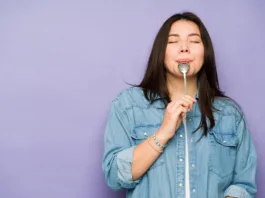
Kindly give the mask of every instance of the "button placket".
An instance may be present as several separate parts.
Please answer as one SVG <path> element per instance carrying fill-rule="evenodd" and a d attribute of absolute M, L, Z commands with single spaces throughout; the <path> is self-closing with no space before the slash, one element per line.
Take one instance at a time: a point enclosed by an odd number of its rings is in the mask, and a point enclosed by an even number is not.
<path fill-rule="evenodd" d="M 183 163 L 185 160 L 185 142 L 184 129 L 185 128 L 181 127 L 178 132 L 180 133 L 176 136 L 176 157 L 177 161 L 176 168 L 176 188 L 177 195 L 182 196 L 185 190 L 184 186 L 185 176 L 185 164 Z"/>

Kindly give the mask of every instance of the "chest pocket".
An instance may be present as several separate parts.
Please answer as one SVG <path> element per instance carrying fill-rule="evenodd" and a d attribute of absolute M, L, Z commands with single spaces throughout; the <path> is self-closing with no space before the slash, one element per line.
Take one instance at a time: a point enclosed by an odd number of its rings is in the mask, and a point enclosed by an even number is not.
<path fill-rule="evenodd" d="M 159 129 L 160 125 L 161 124 L 156 124 L 158 125 L 141 125 L 134 128 L 132 132 L 131 137 L 136 145 L 138 145 L 148 138 L 150 136 L 151 136 Z M 152 169 L 159 166 L 163 165 L 165 162 L 164 153 L 161 153 L 159 157 L 157 159 L 151 166 L 149 169 Z M 152 139 L 151 140 L 152 142 Z"/>
<path fill-rule="evenodd" d="M 211 146 L 209 166 L 210 170 L 211 171 L 216 174 L 221 178 L 226 177 L 230 175 L 232 175 L 234 168 L 236 159 L 237 141 L 235 134 L 231 133 L 219 133 L 215 131 L 213 131 L 209 133 L 210 142 Z"/>

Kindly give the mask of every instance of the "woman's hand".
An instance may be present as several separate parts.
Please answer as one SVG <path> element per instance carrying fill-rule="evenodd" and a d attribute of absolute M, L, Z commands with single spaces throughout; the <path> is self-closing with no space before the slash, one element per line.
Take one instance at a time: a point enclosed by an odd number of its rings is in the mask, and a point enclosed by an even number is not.
<path fill-rule="evenodd" d="M 168 140 L 172 138 L 179 127 L 181 122 L 187 111 L 191 110 L 193 108 L 193 104 L 197 101 L 195 99 L 188 95 L 184 95 L 184 96 L 177 100 L 174 100 L 169 103 L 166 108 L 162 124 L 160 128 L 156 134 L 157 137 L 161 137 L 158 139 Z"/>

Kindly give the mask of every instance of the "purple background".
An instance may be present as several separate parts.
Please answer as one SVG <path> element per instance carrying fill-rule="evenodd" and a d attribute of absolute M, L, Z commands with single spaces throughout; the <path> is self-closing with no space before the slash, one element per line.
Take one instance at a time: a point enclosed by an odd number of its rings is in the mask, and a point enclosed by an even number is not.
<path fill-rule="evenodd" d="M 247 117 L 259 157 L 257 180 L 259 189 L 258 198 L 264 197 L 265 167 L 264 104 L 264 79 L 265 13 L 265 2 L 261 0 L 245 1 L 240 0 L 228 1 L 178 1 L 174 0 L 154 1 L 106 1 L 101 0 L 87 1 L 75 0 L 23 1 L 1 0 L 0 5 L 0 159 L 0 198 L 7 198 L 105 198 L 124 197 L 124 192 L 113 192 L 106 187 L 101 168 L 101 163 L 103 148 L 103 134 L 110 103 L 117 93 L 128 86 L 124 82 L 137 83 L 141 80 L 154 37 L 166 18 L 177 12 L 188 10 L 198 14 L 207 26 L 214 43 L 217 59 L 221 88 L 241 105 Z"/>

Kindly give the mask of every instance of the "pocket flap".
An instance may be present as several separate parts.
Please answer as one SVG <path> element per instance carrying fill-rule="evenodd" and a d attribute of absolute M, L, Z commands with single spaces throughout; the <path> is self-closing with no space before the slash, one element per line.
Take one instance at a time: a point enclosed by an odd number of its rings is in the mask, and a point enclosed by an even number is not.
<path fill-rule="evenodd" d="M 220 144 L 224 146 L 234 147 L 238 146 L 236 145 L 238 144 L 236 135 L 233 133 L 219 133 L 215 131 L 214 130 L 212 134 L 214 135 L 216 141 Z"/>
<path fill-rule="evenodd" d="M 148 137 L 153 135 L 159 128 L 161 124 L 157 124 L 155 125 L 139 125 L 134 128 L 132 132 L 131 137 L 135 139 L 146 139 Z"/>

